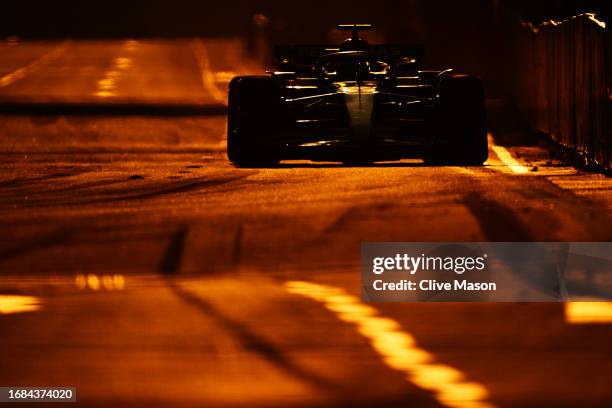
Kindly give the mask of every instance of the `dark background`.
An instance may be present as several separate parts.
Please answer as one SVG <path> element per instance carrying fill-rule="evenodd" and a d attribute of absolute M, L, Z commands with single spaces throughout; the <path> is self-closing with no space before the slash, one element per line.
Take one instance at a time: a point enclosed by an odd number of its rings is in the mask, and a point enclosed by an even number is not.
<path fill-rule="evenodd" d="M 465 0 L 461 1 L 425 0 L 391 1 L 336 0 L 332 2 L 307 0 L 297 1 L 266 1 L 230 0 L 219 2 L 188 0 L 114 0 L 98 1 L 58 0 L 46 2 L 30 0 L 4 3 L 0 17 L 0 34 L 30 37 L 126 37 L 222 36 L 241 34 L 248 30 L 253 13 L 262 13 L 270 18 L 272 29 L 292 40 L 307 34 L 309 39 L 316 39 L 322 27 L 328 27 L 341 21 L 369 21 L 385 28 L 390 37 L 401 39 L 422 35 L 428 38 L 437 36 L 446 37 L 460 35 L 465 31 L 485 32 L 497 23 L 496 18 L 511 14 L 536 22 L 550 18 L 558 19 L 582 12 L 596 12 L 604 18 L 609 14 L 610 7 L 605 0 L 546 0 L 542 1 L 522 0 Z M 439 33 L 440 26 L 449 28 Z"/>
<path fill-rule="evenodd" d="M 420 0 L 393 1 L 389 0 L 281 1 L 277 0 L 265 1 L 231 0 L 216 2 L 188 0 L 114 0 L 98 1 L 58 0 L 51 2 L 24 0 L 3 5 L 3 11 L 0 15 L 0 36 L 14 36 L 28 38 L 180 37 L 202 36 L 207 37 L 243 37 L 250 50 L 257 49 L 256 43 L 276 44 L 283 43 L 323 43 L 338 42 L 343 38 L 333 35 L 335 24 L 350 22 L 370 22 L 376 29 L 368 35 L 373 42 L 417 43 L 425 46 L 424 68 L 441 69 L 452 67 L 463 72 L 479 76 L 484 80 L 489 98 L 504 100 L 511 105 L 516 96 L 515 72 L 520 70 L 520 46 L 521 31 L 527 30 L 520 24 L 527 21 L 536 23 L 549 19 L 561 19 L 584 12 L 596 12 L 599 19 L 608 21 L 611 1 L 581 0 L 466 0 L 462 1 Z M 265 24 L 256 25 L 256 15 L 264 16 Z"/>
<path fill-rule="evenodd" d="M 481 76 L 485 81 L 490 96 L 506 94 L 508 70 L 512 68 L 509 60 L 516 54 L 513 49 L 517 31 L 521 21 L 537 22 L 551 18 L 561 19 L 581 12 L 596 11 L 600 19 L 607 20 L 610 8 L 605 1 L 581 1 L 481 0 L 447 1 L 437 0 L 375 1 L 337 0 L 333 2 L 308 0 L 298 1 L 265 1 L 231 0 L 215 2 L 188 0 L 140 0 L 126 1 L 112 0 L 100 1 L 58 0 L 51 2 L 26 0 L 5 4 L 0 19 L 0 35 L 28 38 L 62 38 L 219 36 L 242 36 L 248 43 L 262 35 L 271 43 L 326 43 L 337 40 L 330 35 L 335 25 L 342 22 L 371 22 L 377 30 L 371 35 L 373 40 L 406 43 L 419 43 L 425 46 L 425 63 L 428 68 L 444 68 L 452 66 L 466 72 Z M 256 30 L 253 15 L 260 14 L 267 18 L 267 23 L 263 29 Z"/>

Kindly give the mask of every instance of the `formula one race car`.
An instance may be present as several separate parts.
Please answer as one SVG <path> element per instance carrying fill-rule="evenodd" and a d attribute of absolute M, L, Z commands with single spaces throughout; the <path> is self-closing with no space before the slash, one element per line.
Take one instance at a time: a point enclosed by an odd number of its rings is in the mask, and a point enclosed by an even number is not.
<path fill-rule="evenodd" d="M 299 46 L 277 47 L 278 70 L 263 76 L 240 76 L 233 79 L 229 87 L 227 152 L 230 160 L 239 167 L 260 167 L 273 166 L 286 159 L 305 159 L 361 164 L 406 158 L 423 158 L 426 162 L 442 164 L 480 165 L 486 161 L 488 153 L 483 87 L 479 78 L 455 73 L 450 69 L 439 71 L 420 71 L 421 48 L 416 47 L 385 45 L 370 45 L 358 35 L 360 30 L 371 28 L 366 24 L 339 25 L 340 30 L 352 30 L 352 36 L 335 49 L 322 46 Z"/>

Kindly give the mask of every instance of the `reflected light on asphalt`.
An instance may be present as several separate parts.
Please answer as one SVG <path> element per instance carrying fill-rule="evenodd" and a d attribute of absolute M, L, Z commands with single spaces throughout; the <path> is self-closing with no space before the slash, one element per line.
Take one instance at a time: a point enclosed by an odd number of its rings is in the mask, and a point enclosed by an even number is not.
<path fill-rule="evenodd" d="M 211 69 L 209 56 L 206 48 L 201 40 L 195 40 L 192 44 L 192 49 L 201 72 L 201 77 L 202 83 L 209 95 L 219 102 L 225 104 L 226 102 L 226 97 L 225 92 L 220 89 L 217 85 L 215 75 Z"/>
<path fill-rule="evenodd" d="M 230 71 L 220 71 L 214 73 L 214 77 L 217 82 L 230 82 L 233 78 L 237 76 L 236 72 Z"/>
<path fill-rule="evenodd" d="M 86 275 L 82 274 L 76 274 L 74 282 L 78 290 L 84 290 L 88 289 L 95 291 L 102 289 L 109 291 L 115 290 L 119 291 L 125 289 L 125 277 L 119 274 L 98 276 L 94 274 L 90 274 Z"/>
<path fill-rule="evenodd" d="M 114 286 L 113 277 L 108 275 L 103 275 L 101 281 L 102 279 L 102 286 L 107 290 L 113 290 L 114 288 Z"/>
<path fill-rule="evenodd" d="M 108 72 L 106 73 L 105 77 L 98 81 L 98 90 L 95 95 L 103 98 L 115 96 L 117 81 L 121 76 L 123 72 L 129 68 L 132 64 L 132 58 L 120 57 L 114 60 L 113 68 Z"/>
<path fill-rule="evenodd" d="M 82 290 L 86 289 L 87 285 L 87 280 L 85 276 L 81 274 L 79 274 L 75 276 L 75 283 L 76 287 L 80 290 Z"/>
<path fill-rule="evenodd" d="M 66 50 L 70 47 L 71 43 L 68 41 L 63 41 L 57 48 L 34 61 L 24 67 L 18 69 L 0 76 L 0 87 L 5 87 L 35 72 L 43 66 L 54 60 L 65 53 Z"/>
<path fill-rule="evenodd" d="M 612 302 L 568 302 L 564 304 L 565 310 L 565 319 L 567 323 L 574 324 L 597 323 L 612 323 Z"/>
<path fill-rule="evenodd" d="M 96 291 L 100 288 L 100 279 L 95 275 L 91 274 L 87 276 L 87 282 L 88 286 L 91 290 Z"/>
<path fill-rule="evenodd" d="M 139 41 L 131 39 L 124 41 L 124 46 L 130 51 L 131 51 L 139 47 L 140 43 Z"/>
<path fill-rule="evenodd" d="M 113 275 L 113 281 L 114 289 L 117 290 L 123 290 L 125 286 L 125 280 L 123 276 L 121 275 Z"/>
<path fill-rule="evenodd" d="M 36 311 L 41 309 L 41 303 L 39 298 L 33 296 L 15 295 L 0 295 L 0 314 L 11 314 L 16 313 L 31 312 Z"/>
<path fill-rule="evenodd" d="M 492 144 L 491 148 L 503 164 L 509 168 L 512 173 L 519 174 L 525 174 L 529 172 L 529 170 L 527 167 L 522 165 L 512 156 L 510 152 L 503 147 Z"/>
<path fill-rule="evenodd" d="M 120 69 L 126 69 L 130 67 L 131 63 L 131 59 L 129 58 L 117 58 L 115 62 L 117 68 Z"/>
<path fill-rule="evenodd" d="M 414 337 L 403 330 L 398 322 L 392 319 L 381 316 L 376 309 L 366 304 L 362 304 L 360 299 L 345 292 L 338 288 L 301 281 L 292 281 L 285 284 L 287 291 L 291 293 L 301 295 L 323 303 L 326 308 L 336 314 L 339 319 L 355 325 L 358 332 L 369 340 L 372 347 L 381 355 L 383 360 L 388 366 L 405 374 L 408 381 L 433 393 L 439 402 L 447 407 L 458 408 L 477 408 L 494 407 L 487 401 L 488 391 L 479 383 L 466 381 L 464 374 L 460 371 L 448 365 L 433 362 L 434 355 L 418 347 Z"/>

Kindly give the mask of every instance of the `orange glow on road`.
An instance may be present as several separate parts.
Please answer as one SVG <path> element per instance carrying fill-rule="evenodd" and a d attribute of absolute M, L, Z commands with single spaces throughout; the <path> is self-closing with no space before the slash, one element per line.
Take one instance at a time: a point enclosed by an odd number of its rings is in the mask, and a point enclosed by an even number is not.
<path fill-rule="evenodd" d="M 116 92 L 117 83 L 118 79 L 122 76 L 123 72 L 130 68 L 132 64 L 132 58 L 120 57 L 114 60 L 113 67 L 106 74 L 103 78 L 98 81 L 98 90 L 95 95 L 103 98 L 115 96 Z"/>
<path fill-rule="evenodd" d="M 77 289 L 82 290 L 88 289 L 92 291 L 97 291 L 101 289 L 109 291 L 115 290 L 119 291 L 125 289 L 125 278 L 119 274 L 98 276 L 94 274 L 82 275 L 84 274 L 76 274 L 74 282 Z"/>
<path fill-rule="evenodd" d="M 95 291 L 99 290 L 100 286 L 100 279 L 95 275 L 91 274 L 87 276 L 87 284 L 90 289 L 94 291 Z"/>
<path fill-rule="evenodd" d="M 217 83 L 216 84 L 217 79 L 211 68 L 208 53 L 203 43 L 199 40 L 195 40 L 192 44 L 192 49 L 201 72 L 201 79 L 204 89 L 217 101 L 224 104 L 227 104 L 225 92 L 218 88 Z"/>
<path fill-rule="evenodd" d="M 402 330 L 401 325 L 393 319 L 382 317 L 376 309 L 362 302 L 359 298 L 348 294 L 341 289 L 324 285 L 300 281 L 292 281 L 285 284 L 286 289 L 291 293 L 301 295 L 322 303 L 341 320 L 355 325 L 359 333 L 368 339 L 372 347 L 389 367 L 405 373 L 407 381 L 433 393 L 439 402 L 447 407 L 458 408 L 489 408 L 494 406 L 486 401 L 488 393 L 484 386 L 475 382 L 467 381 L 464 374 L 456 368 L 440 363 L 434 363 L 434 355 L 418 347 L 415 338 L 407 332 Z"/>
<path fill-rule="evenodd" d="M 114 59 L 112 68 L 108 71 L 104 77 L 98 81 L 98 89 L 95 95 L 101 98 L 107 98 L 112 96 L 116 96 L 117 82 L 124 72 L 128 70 L 132 65 L 132 59 L 127 57 L 120 57 Z M 134 51 L 139 45 L 138 41 L 129 40 L 124 43 L 125 50 L 129 51 Z"/>
<path fill-rule="evenodd" d="M 612 323 L 612 302 L 567 302 L 565 305 L 565 319 L 568 323 L 573 324 L 598 323 Z"/>
<path fill-rule="evenodd" d="M 65 41 L 53 50 L 27 65 L 14 71 L 10 72 L 0 76 L 0 87 L 5 87 L 35 72 L 52 61 L 64 54 L 71 44 L 69 41 Z"/>
<path fill-rule="evenodd" d="M 27 312 L 31 312 L 36 311 L 41 309 L 41 303 L 39 298 L 33 296 L 15 295 L 0 295 L 0 314 L 9 314 Z"/>

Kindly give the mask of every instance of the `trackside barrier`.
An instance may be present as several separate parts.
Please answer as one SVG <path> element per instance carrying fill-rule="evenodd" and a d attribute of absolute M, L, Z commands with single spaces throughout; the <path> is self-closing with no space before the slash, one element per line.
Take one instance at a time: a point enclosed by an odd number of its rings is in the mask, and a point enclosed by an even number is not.
<path fill-rule="evenodd" d="M 551 21 L 535 26 L 529 23 L 523 25 L 523 45 L 520 52 L 519 69 L 520 85 L 519 104 L 522 108 L 522 112 L 532 130 L 544 133 L 563 146 L 570 148 L 588 163 L 609 171 L 612 167 L 612 137 L 609 126 L 610 99 L 607 88 L 609 85 L 607 76 L 606 43 L 608 35 L 604 22 L 599 22 L 593 14 L 584 14 L 559 22 Z"/>

